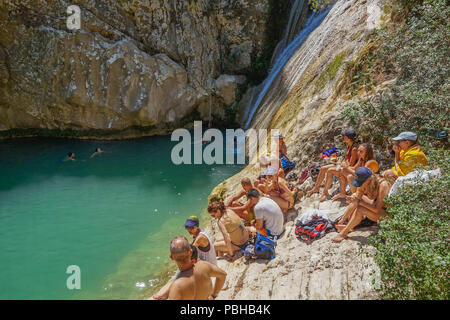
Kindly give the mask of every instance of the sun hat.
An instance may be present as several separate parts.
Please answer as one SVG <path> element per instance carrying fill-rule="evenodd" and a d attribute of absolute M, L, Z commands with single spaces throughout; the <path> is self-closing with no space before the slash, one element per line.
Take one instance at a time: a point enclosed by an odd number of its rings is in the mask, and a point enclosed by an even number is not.
<path fill-rule="evenodd" d="M 189 228 L 198 227 L 199 225 L 199 219 L 195 216 L 191 216 L 186 220 L 185 224 L 185 228 Z"/>
<path fill-rule="evenodd" d="M 345 136 L 349 138 L 354 139 L 356 136 L 356 132 L 352 129 L 346 129 L 341 132 L 341 135 Z"/>
<path fill-rule="evenodd" d="M 355 170 L 355 173 L 353 181 L 351 182 L 352 186 L 357 187 L 361 187 L 361 186 L 368 178 L 372 176 L 372 171 L 366 167 L 360 167 Z"/>
<path fill-rule="evenodd" d="M 394 141 L 408 140 L 412 141 L 416 141 L 417 139 L 417 134 L 413 132 L 403 132 L 398 135 L 398 136 L 393 138 Z"/>

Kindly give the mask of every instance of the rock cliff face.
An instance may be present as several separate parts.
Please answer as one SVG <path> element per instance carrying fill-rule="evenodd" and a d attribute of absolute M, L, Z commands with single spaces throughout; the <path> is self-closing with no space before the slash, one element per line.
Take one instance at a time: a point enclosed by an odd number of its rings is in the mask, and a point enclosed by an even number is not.
<path fill-rule="evenodd" d="M 216 0 L 191 0 L 187 1 L 167 0 L 127 1 L 101 0 L 56 1 L 34 0 L 5 0 L 0 5 L 0 130 L 34 128 L 83 130 L 92 129 L 123 129 L 135 126 L 153 128 L 156 133 L 181 125 L 184 118 L 194 113 L 207 120 L 212 103 L 212 114 L 219 118 L 224 116 L 223 105 L 229 105 L 235 101 L 234 88 L 242 82 L 242 77 L 235 77 L 251 64 L 252 60 L 263 48 L 268 0 L 242 0 L 238 1 Z M 78 5 L 81 10 L 81 30 L 69 30 L 66 25 L 68 5 Z"/>
<path fill-rule="evenodd" d="M 297 48 L 278 76 L 274 77 L 251 122 L 251 128 L 279 129 L 285 137 L 289 158 L 297 163 L 294 172 L 299 176 L 307 163 L 320 160 L 321 152 L 328 147 L 342 145 L 342 139 L 339 135 L 345 124 L 340 117 L 341 106 L 350 99 L 348 72 L 345 62 L 353 63 L 369 44 L 367 36 L 374 30 L 381 18 L 381 4 L 379 0 L 342 1 L 335 2 L 325 18 L 309 35 L 301 46 Z M 300 187 L 295 206 L 286 215 L 285 233 L 278 241 L 276 249 L 277 257 L 269 262 L 259 260 L 248 262 L 241 258 L 232 263 L 222 260 L 217 263 L 228 273 L 224 288 L 219 295 L 220 299 L 372 299 L 378 298 L 374 285 L 379 277 L 378 268 L 370 256 L 360 252 L 359 244 L 364 242 L 377 231 L 377 226 L 358 228 L 341 244 L 332 243 L 331 238 L 337 235 L 334 231 L 309 245 L 298 240 L 294 233 L 294 219 L 310 208 L 332 210 L 331 220 L 336 220 L 342 215 L 346 207 L 345 202 L 328 200 L 320 204 L 318 194 L 306 198 L 305 193 L 312 185 L 312 179 L 308 178 Z M 259 165 L 248 165 L 245 169 L 216 187 L 210 197 L 228 199 L 241 190 L 240 181 L 244 176 L 254 179 L 260 174 Z M 245 122 L 248 109 L 263 90 L 264 84 L 249 90 L 241 105 L 241 121 Z M 368 92 L 357 92 L 360 98 L 374 98 L 388 83 L 382 83 Z M 221 237 L 216 226 L 212 221 L 209 233 Z M 334 184 L 329 195 L 337 191 L 338 184 Z M 364 251 L 370 253 L 373 248 L 365 246 Z"/>

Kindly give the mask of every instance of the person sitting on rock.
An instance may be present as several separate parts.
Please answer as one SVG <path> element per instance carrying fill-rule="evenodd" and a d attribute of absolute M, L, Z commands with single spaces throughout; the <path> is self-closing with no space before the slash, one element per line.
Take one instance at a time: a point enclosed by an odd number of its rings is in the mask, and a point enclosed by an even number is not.
<path fill-rule="evenodd" d="M 258 189 L 265 195 L 271 199 L 276 202 L 281 209 L 283 213 L 286 213 L 289 209 L 293 207 L 294 203 L 294 194 L 289 188 L 287 184 L 280 183 L 280 180 L 278 176 L 278 171 L 275 167 L 269 166 L 264 174 L 266 178 L 261 184 L 255 183 Z"/>
<path fill-rule="evenodd" d="M 283 213 L 277 203 L 273 200 L 267 197 L 264 197 L 260 195 L 259 191 L 255 189 L 250 189 L 246 197 L 251 200 L 255 216 L 255 227 L 256 231 L 263 235 L 268 236 L 275 238 L 279 238 L 284 231 L 284 218 Z"/>
<path fill-rule="evenodd" d="M 389 194 L 390 186 L 388 182 L 373 174 L 371 170 L 366 167 L 361 167 L 355 170 L 355 176 L 351 184 L 358 189 L 356 193 L 349 196 L 347 198 L 350 203 L 346 210 L 343 217 L 335 227 L 339 232 L 339 234 L 331 240 L 338 243 L 347 238 L 348 233 L 353 231 L 354 227 L 358 225 L 362 220 L 364 216 L 375 222 L 386 216 L 386 206 L 383 199 Z M 347 225 L 342 224 L 348 216 L 349 220 Z"/>
<path fill-rule="evenodd" d="M 331 199 L 334 200 L 347 197 L 346 190 L 346 186 L 348 182 L 351 192 L 352 193 L 356 192 L 356 188 L 351 185 L 351 183 L 354 177 L 354 173 L 357 168 L 365 166 L 369 160 L 374 160 L 374 154 L 372 146 L 368 143 L 360 144 L 357 150 L 358 157 L 358 161 L 354 166 L 350 166 L 346 163 L 342 164 L 341 168 L 336 168 L 336 170 L 329 170 L 327 173 L 327 177 L 326 181 L 323 195 L 320 201 L 325 201 L 328 194 L 328 190 L 331 185 L 334 174 L 338 177 L 340 185 L 340 192 Z"/>
<path fill-rule="evenodd" d="M 215 250 L 212 242 L 207 234 L 199 228 L 199 219 L 195 216 L 190 216 L 185 223 L 185 227 L 189 234 L 192 235 L 194 240 L 192 244 L 198 249 L 198 253 L 200 260 L 207 261 L 217 266 L 216 255 Z"/>
<path fill-rule="evenodd" d="M 170 244 L 170 258 L 175 261 L 180 271 L 175 281 L 170 285 L 168 297 L 169 300 L 214 300 L 221 290 L 226 279 L 226 272 L 220 268 L 206 261 L 200 260 L 194 264 L 191 259 L 192 253 L 188 240 L 184 237 L 179 236 L 174 238 Z M 213 288 L 211 277 L 215 277 L 216 280 Z"/>
<path fill-rule="evenodd" d="M 214 218 L 217 219 L 217 224 L 222 234 L 223 238 L 215 241 L 214 245 L 217 256 L 222 256 L 227 253 L 226 259 L 227 258 L 233 262 L 234 255 L 236 251 L 240 251 L 242 246 L 249 240 L 249 233 L 240 217 L 230 209 L 227 209 L 222 201 L 212 201 L 207 208 L 208 213 Z"/>
<path fill-rule="evenodd" d="M 395 181 L 398 177 L 406 175 L 415 169 L 419 165 L 428 165 L 428 160 L 418 144 L 418 137 L 416 133 L 412 132 L 401 132 L 397 137 L 393 138 L 394 142 L 393 148 L 392 148 L 395 154 L 395 162 L 394 166 L 390 169 L 382 173 L 382 176 L 388 179 Z"/>
<path fill-rule="evenodd" d="M 245 204 L 238 201 L 241 197 L 246 196 L 247 193 L 253 186 L 249 178 L 245 177 L 241 181 L 242 190 L 236 195 L 227 201 L 226 207 L 234 211 L 237 215 L 243 219 L 249 224 L 254 220 L 254 213 L 250 210 L 250 201 L 247 200 Z"/>
<path fill-rule="evenodd" d="M 351 167 L 355 165 L 357 161 L 357 150 L 358 148 L 356 140 L 356 132 L 351 129 L 347 129 L 341 133 L 345 142 L 347 146 L 346 152 L 343 159 L 339 165 L 341 166 L 346 165 Z M 331 164 L 322 166 L 319 172 L 316 182 L 314 186 L 311 190 L 307 192 L 307 196 L 310 196 L 315 193 L 318 193 L 321 184 L 329 170 L 336 172 L 336 168 L 337 164 Z M 327 195 L 327 189 L 325 195 Z"/>

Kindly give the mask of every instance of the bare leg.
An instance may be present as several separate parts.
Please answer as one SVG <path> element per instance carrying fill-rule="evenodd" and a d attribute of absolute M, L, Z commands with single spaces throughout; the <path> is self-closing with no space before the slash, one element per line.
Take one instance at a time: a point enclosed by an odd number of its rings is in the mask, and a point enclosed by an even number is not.
<path fill-rule="evenodd" d="M 333 180 L 333 176 L 338 176 L 340 172 L 341 171 L 337 171 L 333 168 L 330 168 L 327 172 L 326 176 L 326 180 L 324 188 L 322 197 L 320 198 L 320 202 L 327 200 L 328 194 L 328 189 L 329 189 L 331 185 Z"/>
<path fill-rule="evenodd" d="M 349 223 L 347 225 L 336 237 L 331 240 L 335 242 L 340 242 L 346 238 L 347 238 L 347 234 L 356 226 L 362 221 L 364 215 L 371 220 L 376 222 L 381 218 L 385 216 L 386 216 L 386 211 L 384 209 L 380 209 L 376 214 L 368 209 L 361 206 L 358 206 L 355 212 L 350 219 Z"/>
<path fill-rule="evenodd" d="M 314 193 L 318 193 L 319 192 L 319 188 L 328 170 L 329 169 L 335 167 L 335 165 L 331 164 L 329 165 L 323 166 L 320 170 L 314 187 L 309 192 L 308 190 L 307 196 L 309 196 Z"/>
<path fill-rule="evenodd" d="M 351 184 L 351 183 L 354 177 L 354 175 L 353 174 L 349 174 L 347 177 L 347 181 L 350 187 L 351 192 L 352 194 L 356 192 L 357 190 L 358 189 Z"/>
<path fill-rule="evenodd" d="M 222 238 L 214 243 L 214 247 L 216 251 L 216 254 L 219 256 L 223 256 L 223 254 L 228 253 L 228 249 L 226 244 L 224 240 Z M 232 244 L 232 248 L 233 252 L 241 250 L 240 248 Z M 219 254 L 220 252 L 220 255 Z"/>
<path fill-rule="evenodd" d="M 289 201 L 286 200 L 278 196 L 275 196 L 269 195 L 270 199 L 274 200 L 279 206 L 284 214 L 285 213 L 286 213 L 289 208 Z"/>
<path fill-rule="evenodd" d="M 345 223 L 346 219 L 351 217 L 352 213 L 353 214 L 357 207 L 358 202 L 356 201 L 352 201 L 347 207 L 344 213 L 344 214 L 340 220 L 339 219 L 338 225 L 342 225 Z"/>
<path fill-rule="evenodd" d="M 346 196 L 345 185 L 346 187 L 346 181 L 345 176 L 341 173 L 338 178 L 339 178 L 340 190 L 341 191 L 330 200 L 334 200 L 333 201 L 340 199 L 341 198 L 345 198 Z"/>
<path fill-rule="evenodd" d="M 357 225 L 362 221 L 363 217 L 359 209 L 361 207 L 357 207 L 355 211 L 350 218 L 349 222 L 348 223 L 344 229 L 340 231 L 338 235 L 334 238 L 331 240 L 334 242 L 340 242 L 347 238 L 347 234 Z"/>

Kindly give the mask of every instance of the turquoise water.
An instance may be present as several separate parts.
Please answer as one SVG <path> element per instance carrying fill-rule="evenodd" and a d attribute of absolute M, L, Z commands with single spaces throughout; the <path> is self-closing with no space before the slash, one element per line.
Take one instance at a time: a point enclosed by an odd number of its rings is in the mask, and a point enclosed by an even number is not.
<path fill-rule="evenodd" d="M 168 136 L 121 141 L 90 141 L 59 139 L 23 139 L 0 141 L 0 299 L 135 299 L 158 283 L 161 271 L 175 264 L 168 258 L 168 246 L 170 239 L 177 235 L 189 236 L 183 227 L 185 219 L 192 214 L 200 215 L 207 203 L 207 196 L 218 183 L 242 169 L 243 165 L 173 165 L 169 158 L 173 143 Z M 78 265 L 81 271 L 81 290 L 69 290 L 66 285 L 67 277 L 66 268 L 71 265 Z M 77 161 L 59 162 L 69 151 L 75 152 Z M 90 156 L 97 145 L 106 152 L 91 159 Z"/>

